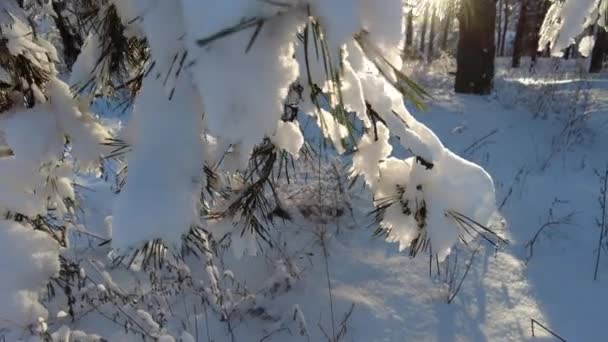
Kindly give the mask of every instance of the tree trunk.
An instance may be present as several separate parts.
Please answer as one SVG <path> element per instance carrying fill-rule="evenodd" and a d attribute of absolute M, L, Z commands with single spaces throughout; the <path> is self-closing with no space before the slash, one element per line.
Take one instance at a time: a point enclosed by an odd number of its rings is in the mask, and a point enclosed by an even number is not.
<path fill-rule="evenodd" d="M 501 40 L 500 47 L 500 55 L 503 56 L 505 55 L 505 50 L 506 34 L 508 31 L 510 15 L 509 0 L 504 0 L 504 22 Z"/>
<path fill-rule="evenodd" d="M 503 22 L 502 16 L 503 12 L 502 10 L 503 4 L 503 0 L 498 0 L 498 5 L 499 11 L 498 9 L 497 28 L 497 36 L 496 38 L 497 46 L 501 46 L 502 32 L 502 20 Z"/>
<path fill-rule="evenodd" d="M 518 68 L 521 63 L 521 57 L 524 47 L 524 39 L 525 31 L 527 24 L 527 14 L 528 0 L 522 0 L 521 3 L 518 23 L 517 24 L 516 33 L 513 46 L 512 63 L 512 68 Z"/>
<path fill-rule="evenodd" d="M 550 6 L 550 2 L 546 0 L 522 0 L 520 10 L 513 50 L 512 67 L 520 67 L 520 60 L 522 55 L 530 55 L 534 63 L 538 54 L 539 56 L 539 48 L 538 44 L 540 31 L 543 21 Z"/>
<path fill-rule="evenodd" d="M 449 34 L 451 27 L 453 19 L 453 5 L 452 0 L 446 0 L 448 1 L 447 12 L 444 21 L 442 36 L 441 43 L 441 49 L 446 52 L 448 43 L 449 38 Z"/>
<path fill-rule="evenodd" d="M 565 50 L 563 54 L 563 58 L 566 60 L 569 60 L 572 50 L 573 45 L 569 45 Z"/>
<path fill-rule="evenodd" d="M 539 48 L 538 42 L 540 38 L 540 31 L 544 20 L 550 6 L 549 0 L 537 0 L 534 10 L 533 21 L 531 24 L 532 31 L 530 35 L 530 40 L 528 41 L 527 48 L 530 52 L 532 62 L 531 66 L 535 64 L 538 56 L 542 52 L 539 52 Z"/>
<path fill-rule="evenodd" d="M 80 51 L 83 41 L 79 34 L 73 31 L 68 22 L 66 17 L 64 17 L 64 11 L 67 4 L 63 1 L 52 0 L 52 8 L 56 14 L 53 18 L 60 35 L 63 47 L 64 60 L 68 69 L 71 70 L 71 68 L 80 53 Z"/>
<path fill-rule="evenodd" d="M 460 37 L 459 38 L 457 56 L 457 68 L 455 84 L 455 91 L 459 93 L 481 94 L 488 94 L 492 91 L 494 74 L 495 38 L 496 5 L 494 0 L 464 0 L 460 11 L 459 18 Z"/>
<path fill-rule="evenodd" d="M 425 47 L 426 31 L 428 24 L 428 7 L 427 7 L 424 12 L 423 17 L 420 40 L 420 51 L 424 56 Z"/>
<path fill-rule="evenodd" d="M 411 48 L 413 44 L 413 36 L 414 32 L 413 27 L 413 9 L 410 9 L 407 16 L 406 32 L 406 36 L 405 40 L 406 46 Z"/>
<path fill-rule="evenodd" d="M 428 54 L 427 58 L 428 62 L 431 62 L 433 58 L 434 52 L 434 42 L 436 34 L 436 9 L 433 9 L 431 17 L 430 27 L 429 40 Z"/>
<path fill-rule="evenodd" d="M 592 51 L 591 56 L 590 66 L 589 73 L 598 73 L 602 70 L 604 61 L 608 50 L 608 34 L 604 28 L 600 26 L 598 26 L 596 35 L 595 40 L 595 44 Z"/>

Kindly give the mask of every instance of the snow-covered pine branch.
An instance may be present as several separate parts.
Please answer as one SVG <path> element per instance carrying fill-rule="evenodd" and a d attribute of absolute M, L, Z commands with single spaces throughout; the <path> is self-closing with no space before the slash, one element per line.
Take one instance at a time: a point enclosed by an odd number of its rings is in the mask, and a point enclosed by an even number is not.
<path fill-rule="evenodd" d="M 16 2 L 1 2 L 0 7 L 0 99 L 0 144 L 5 152 L 0 158 L 0 212 L 2 216 L 0 223 L 1 258 L 3 262 L 1 269 L 0 297 L 0 325 L 21 328 L 14 333 L 21 334 L 27 331 L 44 332 L 47 311 L 38 301 L 38 291 L 54 276 L 59 272 L 59 259 L 60 245 L 65 245 L 64 232 L 55 229 L 65 230 L 63 219 L 74 214 L 73 210 L 76 199 L 72 179 L 74 171 L 97 172 L 103 149 L 102 142 L 109 137 L 107 130 L 84 108 L 78 107 L 66 83 L 60 80 L 55 65 L 58 59 L 55 49 L 51 43 L 33 32 L 27 21 L 26 15 Z"/>
<path fill-rule="evenodd" d="M 587 28 L 596 24 L 602 27 L 606 27 L 608 22 L 606 15 L 608 8 L 608 1 L 602 0 L 564 0 L 566 1 L 554 0 L 544 19 L 540 32 L 540 37 L 538 46 L 541 51 L 549 46 L 553 54 L 557 56 L 561 56 L 564 50 L 574 43 L 576 38 Z M 593 45 L 589 38 L 581 41 L 581 50 L 588 51 L 592 50 Z"/>
<path fill-rule="evenodd" d="M 140 245 L 147 240 L 161 237 L 169 244 L 178 243 L 191 226 L 202 225 L 200 193 L 205 181 L 201 174 L 204 165 L 227 171 L 245 170 L 255 146 L 267 136 L 279 148 L 296 155 L 304 140 L 298 126 L 282 120 L 284 105 L 294 83 L 302 89 L 297 105 L 300 113 L 314 116 L 322 132 L 340 152 L 350 149 L 356 154 L 352 174 L 364 174 L 378 204 L 393 199 L 380 223 L 391 241 L 399 242 L 402 249 L 417 245 L 443 259 L 457 240 L 468 241 L 486 230 L 495 211 L 493 182 L 483 169 L 458 157 L 444 147 L 434 133 L 414 118 L 404 106 L 403 95 L 419 102 L 424 93 L 401 74 L 400 48 L 402 41 L 403 3 L 399 0 L 388 1 L 379 7 L 372 1 L 343 0 L 338 2 L 290 0 L 281 2 L 244 0 L 225 2 L 183 0 L 178 2 L 114 1 L 126 30 L 148 40 L 153 65 L 135 101 L 134 114 L 124 138 L 133 147 L 128 156 L 129 176 L 115 206 L 113 225 L 113 246 L 122 249 Z M 366 131 L 360 143 L 349 144 L 349 139 L 355 139 L 347 112 L 355 112 Z M 402 161 L 391 156 L 390 135 L 396 136 L 413 157 Z M 370 110 L 383 122 L 372 124 Z"/>
<path fill-rule="evenodd" d="M 112 222 L 112 247 L 122 252 L 162 239 L 169 248 L 182 242 L 183 237 L 199 227 L 231 234 L 237 253 L 256 253 L 256 237 L 231 225 L 238 217 L 208 215 L 208 208 L 219 201 L 200 198 L 204 188 L 224 188 L 221 205 L 228 207 L 244 198 L 242 209 L 261 200 L 258 191 L 271 172 L 261 173 L 260 159 L 268 172 L 278 158 L 268 154 L 285 151 L 297 159 L 306 141 L 295 116 L 310 115 L 338 153 L 353 154 L 352 176 L 362 175 L 372 194 L 380 232 L 413 255 L 424 250 L 442 261 L 459 240 L 466 243 L 480 234 L 494 244 L 502 240 L 488 229 L 496 211 L 493 181 L 483 169 L 448 151 L 430 129 L 416 120 L 404 105 L 404 98 L 421 107 L 427 94 L 402 73 L 403 1 L 387 0 L 380 7 L 374 0 L 344 0 L 226 1 L 198 0 L 161 1 L 143 0 L 88 1 L 94 10 L 92 25 L 85 25 L 86 38 L 67 84 L 60 78 L 55 66 L 59 59 L 52 44 L 32 33 L 17 5 L 7 8 L 1 22 L 0 81 L 10 86 L 1 95 L 0 133 L 8 155 L 0 157 L 0 209 L 8 214 L 2 224 L 7 241 L 33 245 L 36 267 L 21 267 L 15 279 L 36 277 L 35 281 L 15 282 L 5 293 L 20 309 L 0 312 L 16 322 L 31 324 L 47 314 L 35 295 L 46 279 L 59 271 L 59 244 L 48 235 L 32 231 L 33 221 L 50 216 L 61 222 L 74 215 L 72 206 L 76 199 L 71 179 L 75 172 L 97 172 L 100 157 L 108 154 L 110 134 L 87 109 L 94 96 L 110 97 L 113 91 L 127 88 L 134 97 L 133 113 L 125 130 L 112 142 L 129 147 L 125 159 L 129 174 L 114 206 Z M 405 159 L 394 156 L 389 138 L 394 136 L 411 155 Z M 24 251 L 5 248 L 9 260 Z M 70 86 L 83 96 L 76 100 Z M 215 175 L 214 185 L 204 170 Z M 292 115 L 285 115 L 288 99 Z"/>

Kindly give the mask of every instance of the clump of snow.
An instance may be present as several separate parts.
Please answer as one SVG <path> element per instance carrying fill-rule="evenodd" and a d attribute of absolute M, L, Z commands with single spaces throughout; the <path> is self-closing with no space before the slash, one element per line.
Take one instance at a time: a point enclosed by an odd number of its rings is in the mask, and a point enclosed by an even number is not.
<path fill-rule="evenodd" d="M 593 36 L 584 36 L 586 37 L 582 38 L 578 46 L 578 50 L 580 54 L 584 57 L 586 57 L 590 56 L 592 51 L 595 44 L 595 37 Z"/>
<path fill-rule="evenodd" d="M 371 129 L 360 141 L 357 152 L 353 158 L 353 172 L 364 176 L 366 182 L 373 192 L 376 202 L 381 206 L 387 206 L 379 223 L 387 232 L 387 241 L 398 242 L 400 250 L 412 247 L 412 243 L 421 239 L 430 241 L 429 250 L 436 254 L 441 262 L 449 253 L 451 247 L 461 239 L 467 242 L 476 237 L 476 233 L 470 230 L 463 232 L 462 226 L 450 213 L 455 213 L 468 217 L 485 226 L 489 225 L 496 211 L 494 186 L 491 178 L 482 168 L 459 157 L 442 146 L 430 130 L 403 112 L 404 116 L 417 131 L 406 129 L 402 131 L 401 143 L 412 151 L 425 151 L 423 159 L 419 156 L 401 160 L 394 158 L 389 158 L 392 148 L 388 141 L 388 129 L 382 124 L 377 124 L 375 130 Z M 428 143 L 437 144 L 431 148 L 420 142 L 421 137 L 426 137 Z"/>
<path fill-rule="evenodd" d="M 310 3 L 312 15 L 317 19 L 322 28 L 322 31 L 328 44 L 333 48 L 330 52 L 333 65 L 339 65 L 341 58 L 341 50 L 342 46 L 352 39 L 353 36 L 362 30 L 361 15 L 361 6 L 357 3 L 360 1 L 344 0 L 331 1 L 319 0 L 312 0 Z"/>
<path fill-rule="evenodd" d="M 137 309 L 137 314 L 145 323 L 152 333 L 156 333 L 160 330 L 160 326 L 159 325 L 153 318 L 150 313 L 144 310 L 140 309 L 138 311 Z"/>
<path fill-rule="evenodd" d="M 56 49 L 49 42 L 36 38 L 30 26 L 26 23 L 27 19 L 23 15 L 19 15 L 21 11 L 14 2 L 3 2 L 0 6 L 0 29 L 5 44 L 9 54 L 16 56 L 22 56 L 31 62 L 35 66 L 52 74 L 56 73 L 55 66 L 55 62 L 58 61 Z"/>
<path fill-rule="evenodd" d="M 62 130 L 69 137 L 71 148 L 70 153 L 76 160 L 79 167 L 84 171 L 88 171 L 95 170 L 99 165 L 99 159 L 108 152 L 108 148 L 104 144 L 110 137 L 108 130 L 104 127 L 88 112 L 82 112 L 75 102 L 67 84 L 59 79 L 55 78 L 47 83 L 47 94 L 54 113 L 58 116 L 57 120 Z"/>
<path fill-rule="evenodd" d="M 95 32 L 91 32 L 85 40 L 81 49 L 81 51 L 72 67 L 72 71 L 70 76 L 69 85 L 77 87 L 82 87 L 95 77 L 98 66 L 102 52 L 101 42 L 98 36 Z"/>
<path fill-rule="evenodd" d="M 9 54 L 25 58 L 35 68 L 48 75 L 49 79 L 44 85 L 31 83 L 23 78 L 16 89 L 31 90 L 35 101 L 34 108 L 24 108 L 22 100 L 24 94 L 14 91 L 14 106 L 0 116 L 0 132 L 3 148 L 9 148 L 12 153 L 0 155 L 0 212 L 4 218 L 0 222 L 0 252 L 3 263 L 0 276 L 3 280 L 0 284 L 1 299 L 0 318 L 4 326 L 31 326 L 31 333 L 45 333 L 48 312 L 39 301 L 39 293 L 51 276 L 55 276 L 59 271 L 59 244 L 43 229 L 34 229 L 29 222 L 52 213 L 52 219 L 60 222 L 66 217 L 74 214 L 72 204 L 77 201 L 71 178 L 75 170 L 96 171 L 99 167 L 99 160 L 104 150 L 101 144 L 109 137 L 109 133 L 91 114 L 84 112 L 78 107 L 68 86 L 56 76 L 55 63 L 58 59 L 54 47 L 48 42 L 39 38 L 25 22 L 25 17 L 14 13 L 23 13 L 9 3 L 3 2 L 0 6 L 0 32 Z M 2 75 L 9 84 L 15 78 Z"/>
<path fill-rule="evenodd" d="M 373 133 L 364 135 L 359 142 L 357 152 L 353 157 L 353 164 L 352 171 L 358 174 L 362 174 L 368 186 L 373 190 L 377 190 L 378 181 L 380 177 L 379 165 L 391 154 L 393 148 L 389 142 L 390 132 L 384 124 L 378 122 Z"/>
<path fill-rule="evenodd" d="M 296 121 L 288 121 L 278 120 L 277 127 L 275 133 L 269 137 L 272 143 L 279 148 L 284 150 L 290 153 L 293 157 L 297 159 L 299 155 L 299 152 L 302 147 L 304 143 L 304 138 L 300 129 L 300 124 Z"/>
<path fill-rule="evenodd" d="M 194 336 L 193 336 L 189 333 L 185 331 L 181 334 L 180 338 L 180 342 L 196 342 Z"/>
<path fill-rule="evenodd" d="M 322 107 L 317 116 L 317 124 L 321 129 L 323 135 L 331 141 L 335 149 L 340 153 L 344 153 L 343 139 L 346 139 L 349 135 L 348 129 L 342 124 L 329 112 Z"/>
<path fill-rule="evenodd" d="M 567 1 L 556 1 L 552 3 L 546 15 L 540 32 L 539 49 L 544 49 L 548 43 L 552 50 L 552 54 L 560 53 L 574 42 L 574 38 L 582 31 L 596 20 L 598 16 L 596 11 L 598 6 L 598 0 L 569 0 Z"/>
<path fill-rule="evenodd" d="M 371 0 L 360 0 L 361 12 L 361 19 L 363 28 L 369 33 L 371 38 L 382 52 L 385 57 L 396 67 L 400 69 L 402 64 L 401 53 L 399 50 L 403 45 L 404 37 L 403 35 L 405 18 L 403 14 L 403 0 L 385 0 L 381 6 L 378 6 L 376 2 Z"/>
<path fill-rule="evenodd" d="M 169 243 L 176 242 L 187 229 L 199 221 L 199 199 L 201 185 L 202 155 L 202 115 L 192 107 L 193 91 L 186 79 L 181 79 L 172 101 L 164 94 L 161 82 L 153 77 L 147 77 L 144 81 L 142 92 L 136 100 L 131 126 L 131 134 L 132 149 L 128 156 L 128 176 L 126 184 L 117 200 L 112 221 L 112 245 L 117 248 L 125 248 L 158 238 L 162 238 Z"/>
<path fill-rule="evenodd" d="M 49 235 L 43 232 L 34 230 L 29 224 L 0 220 L 0 258 L 2 277 L 0 284 L 0 319 L 3 325 L 7 324 L 21 326 L 34 323 L 40 318 L 46 319 L 48 315 L 47 311 L 39 301 L 38 291 L 44 287 L 50 277 L 56 275 L 59 271 L 59 246 Z"/>
<path fill-rule="evenodd" d="M 293 58 L 295 37 L 306 18 L 301 11 L 293 9 L 281 11 L 282 6 L 273 6 L 263 2 L 254 2 L 243 0 L 219 3 L 212 1 L 200 1 L 188 0 L 183 2 L 189 50 L 196 62 L 192 68 L 192 72 L 203 102 L 205 115 L 205 122 L 211 134 L 219 136 L 233 144 L 239 144 L 241 156 L 240 165 L 244 168 L 255 145 L 259 143 L 265 135 L 271 135 L 283 111 L 283 102 L 288 93 L 289 87 L 298 77 L 298 64 Z M 242 18 L 267 18 L 257 35 L 255 41 L 247 50 L 254 28 L 227 35 L 204 46 L 200 46 L 200 39 L 208 38 L 228 26 L 237 25 Z M 212 11 L 206 10 L 211 6 L 215 9 Z M 269 13 L 269 8 L 276 12 Z"/>
<path fill-rule="evenodd" d="M 175 338 L 169 335 L 163 334 L 165 335 L 161 335 L 158 339 L 158 342 L 175 342 Z"/>
<path fill-rule="evenodd" d="M 78 330 L 71 330 L 69 326 L 63 325 L 55 332 L 51 334 L 52 341 L 57 342 L 68 342 L 72 341 L 85 342 L 98 342 L 103 340 L 100 336 L 93 334 L 88 334 L 82 331 Z"/>

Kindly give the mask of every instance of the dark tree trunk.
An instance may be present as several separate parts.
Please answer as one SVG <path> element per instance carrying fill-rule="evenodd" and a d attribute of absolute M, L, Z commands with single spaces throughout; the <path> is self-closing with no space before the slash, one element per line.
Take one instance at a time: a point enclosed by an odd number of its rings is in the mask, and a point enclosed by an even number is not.
<path fill-rule="evenodd" d="M 536 0 L 534 9 L 533 22 L 530 26 L 532 30 L 529 41 L 527 43 L 527 48 L 530 52 L 532 63 L 531 68 L 536 62 L 537 56 L 541 54 L 538 43 L 540 38 L 540 31 L 545 17 L 548 11 L 550 4 L 548 0 Z"/>
<path fill-rule="evenodd" d="M 457 61 L 457 68 L 455 84 L 455 91 L 459 93 L 481 94 L 487 94 L 492 91 L 494 74 L 495 38 L 496 5 L 494 0 L 464 0 L 460 11 L 459 18 L 460 37 L 458 42 Z"/>
<path fill-rule="evenodd" d="M 449 38 L 449 34 L 451 27 L 453 19 L 453 10 L 454 12 L 452 0 L 447 0 L 448 2 L 447 11 L 446 15 L 444 19 L 442 36 L 441 41 L 441 49 L 444 51 L 448 50 L 447 49 L 448 42 Z"/>
<path fill-rule="evenodd" d="M 524 39 L 525 31 L 527 24 L 527 6 L 528 0 L 521 0 L 521 4 L 520 8 L 519 19 L 517 24 L 516 33 L 513 46 L 512 63 L 512 68 L 518 68 L 521 63 L 521 56 L 524 49 Z"/>
<path fill-rule="evenodd" d="M 79 34 L 74 32 L 72 29 L 63 13 L 65 9 L 66 3 L 63 1 L 52 0 L 52 8 L 56 14 L 53 18 L 60 35 L 63 46 L 64 60 L 69 71 L 79 55 L 83 41 Z"/>
<path fill-rule="evenodd" d="M 436 34 L 436 11 L 437 10 L 433 9 L 431 17 L 430 27 L 429 40 L 428 54 L 427 59 L 429 62 L 432 61 L 434 53 L 434 42 Z"/>
<path fill-rule="evenodd" d="M 521 4 L 519 17 L 513 49 L 512 67 L 519 67 L 521 56 L 528 54 L 531 58 L 534 63 L 539 52 L 539 48 L 538 44 L 540 31 L 543 21 L 550 5 L 547 0 L 522 0 Z"/>
<path fill-rule="evenodd" d="M 413 9 L 410 9 L 407 16 L 406 32 L 406 36 L 405 41 L 406 47 L 410 47 L 411 48 L 413 44 L 413 37 L 414 33 L 413 26 Z"/>
<path fill-rule="evenodd" d="M 498 0 L 498 5 L 499 11 L 498 9 L 497 28 L 497 34 L 496 41 L 497 46 L 501 46 L 502 32 L 502 16 L 503 12 L 502 10 L 503 4 L 503 0 Z"/>
<path fill-rule="evenodd" d="M 406 16 L 405 39 L 403 50 L 403 54 L 404 58 L 411 58 L 414 51 L 412 47 L 413 43 L 414 32 L 413 23 L 413 10 L 411 6 Z"/>
<path fill-rule="evenodd" d="M 428 24 L 428 7 L 427 7 L 424 12 L 423 17 L 420 40 L 420 52 L 424 55 L 425 48 L 426 32 Z"/>
<path fill-rule="evenodd" d="M 563 54 L 563 57 L 565 60 L 569 60 L 572 52 L 572 44 L 565 49 L 565 50 Z"/>
<path fill-rule="evenodd" d="M 590 66 L 589 73 L 598 73 L 602 70 L 604 61 L 608 50 L 608 34 L 605 29 L 600 26 L 598 26 L 596 35 L 595 40 L 595 44 L 592 51 L 591 56 Z"/>
<path fill-rule="evenodd" d="M 504 22 L 501 40 L 500 47 L 500 55 L 503 56 L 505 55 L 505 50 L 506 34 L 508 31 L 510 16 L 509 0 L 504 0 Z"/>

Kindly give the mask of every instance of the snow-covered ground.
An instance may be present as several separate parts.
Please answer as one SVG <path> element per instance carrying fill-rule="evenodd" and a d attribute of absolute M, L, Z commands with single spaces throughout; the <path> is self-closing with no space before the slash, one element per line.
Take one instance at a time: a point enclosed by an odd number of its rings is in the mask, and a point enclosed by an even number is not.
<path fill-rule="evenodd" d="M 274 237 L 279 248 L 268 256 L 249 256 L 238 260 L 225 253 L 220 269 L 222 286 L 237 294 L 245 288 L 257 296 L 251 305 L 246 299 L 236 306 L 243 311 L 230 327 L 207 314 L 206 307 L 188 290 L 175 302 L 157 303 L 144 309 L 137 302 L 124 304 L 123 311 L 146 310 L 134 316 L 141 326 L 167 332 L 189 342 L 186 332 L 199 341 L 327 341 L 329 336 L 340 336 L 340 341 L 514 341 L 555 340 L 540 325 L 534 325 L 536 337 L 532 337 L 531 322 L 535 320 L 568 341 L 600 341 L 603 335 L 604 310 L 608 305 L 608 252 L 600 263 L 598 281 L 593 280 L 599 232 L 596 220 L 600 218 L 600 175 L 605 172 L 608 162 L 604 147 L 608 142 L 607 130 L 608 78 L 603 75 L 591 78 L 574 73 L 575 65 L 566 66 L 568 73 L 554 70 L 549 61 L 543 61 L 539 72 L 533 76 L 524 71 L 513 73 L 501 67 L 498 72 L 495 94 L 485 97 L 457 95 L 452 92 L 448 65 L 417 66 L 417 76 L 433 95 L 428 111 L 413 114 L 436 132 L 448 148 L 483 166 L 493 176 L 497 190 L 497 199 L 506 223 L 503 233 L 510 243 L 498 250 L 484 243 L 458 247 L 438 271 L 434 260 L 429 273 L 429 258 L 423 255 L 412 259 L 396 245 L 372 238 L 369 198 L 359 183 L 346 194 L 338 191 L 337 178 L 346 189 L 346 168 L 330 166 L 335 162 L 330 156 L 325 159 L 321 177 L 311 164 L 280 190 L 294 222 L 278 220 Z M 130 341 L 140 337 L 124 333 L 120 314 L 115 324 L 110 319 L 116 307 L 107 303 L 71 324 L 68 317 L 49 320 L 52 325 L 66 325 L 103 336 L 111 341 Z M 93 208 L 87 220 L 88 229 L 107 237 L 102 218 L 108 215 L 112 199 L 107 184 L 97 181 L 79 191 L 85 204 Z M 133 286 L 133 276 L 119 272 L 112 273 L 116 286 L 100 273 L 87 275 L 107 287 Z M 193 262 L 190 266 L 193 274 L 204 271 L 205 264 Z M 153 326 L 160 318 L 161 328 Z M 529 244 L 541 228 L 534 243 Z"/>
<path fill-rule="evenodd" d="M 604 257 L 599 269 L 598 281 L 593 281 L 599 234 L 597 220 L 601 219 L 601 209 L 598 202 L 601 185 L 599 174 L 605 173 L 608 162 L 606 153 L 608 118 L 606 107 L 608 96 L 608 78 L 604 75 L 591 77 L 576 73 L 576 61 L 555 71 L 550 61 L 543 60 L 538 74 L 531 75 L 525 71 L 514 73 L 503 67 L 498 72 L 495 95 L 488 97 L 454 95 L 448 88 L 432 90 L 435 98 L 428 113 L 422 113 L 416 116 L 437 132 L 447 146 L 483 166 L 493 177 L 497 187 L 498 201 L 507 223 L 510 243 L 504 250 L 505 261 L 494 260 L 498 272 L 480 273 L 481 280 L 471 286 L 476 287 L 491 279 L 498 288 L 492 295 L 487 289 L 488 311 L 493 307 L 501 312 L 501 316 L 487 316 L 477 320 L 475 325 L 509 328 L 502 323 L 518 322 L 518 326 L 511 330 L 513 340 L 520 340 L 530 336 L 530 319 L 536 319 L 569 341 L 593 341 L 603 339 L 603 311 L 608 303 L 607 282 L 608 258 Z M 479 301 L 483 296 L 468 300 L 463 295 L 457 301 L 464 305 L 462 309 L 457 306 L 451 309 L 457 312 Z M 544 225 L 531 250 L 527 245 Z M 487 335 L 490 340 L 507 340 L 507 336 Z M 484 294 L 482 285 L 477 293 Z M 537 85 L 529 83 L 533 78 Z"/>

